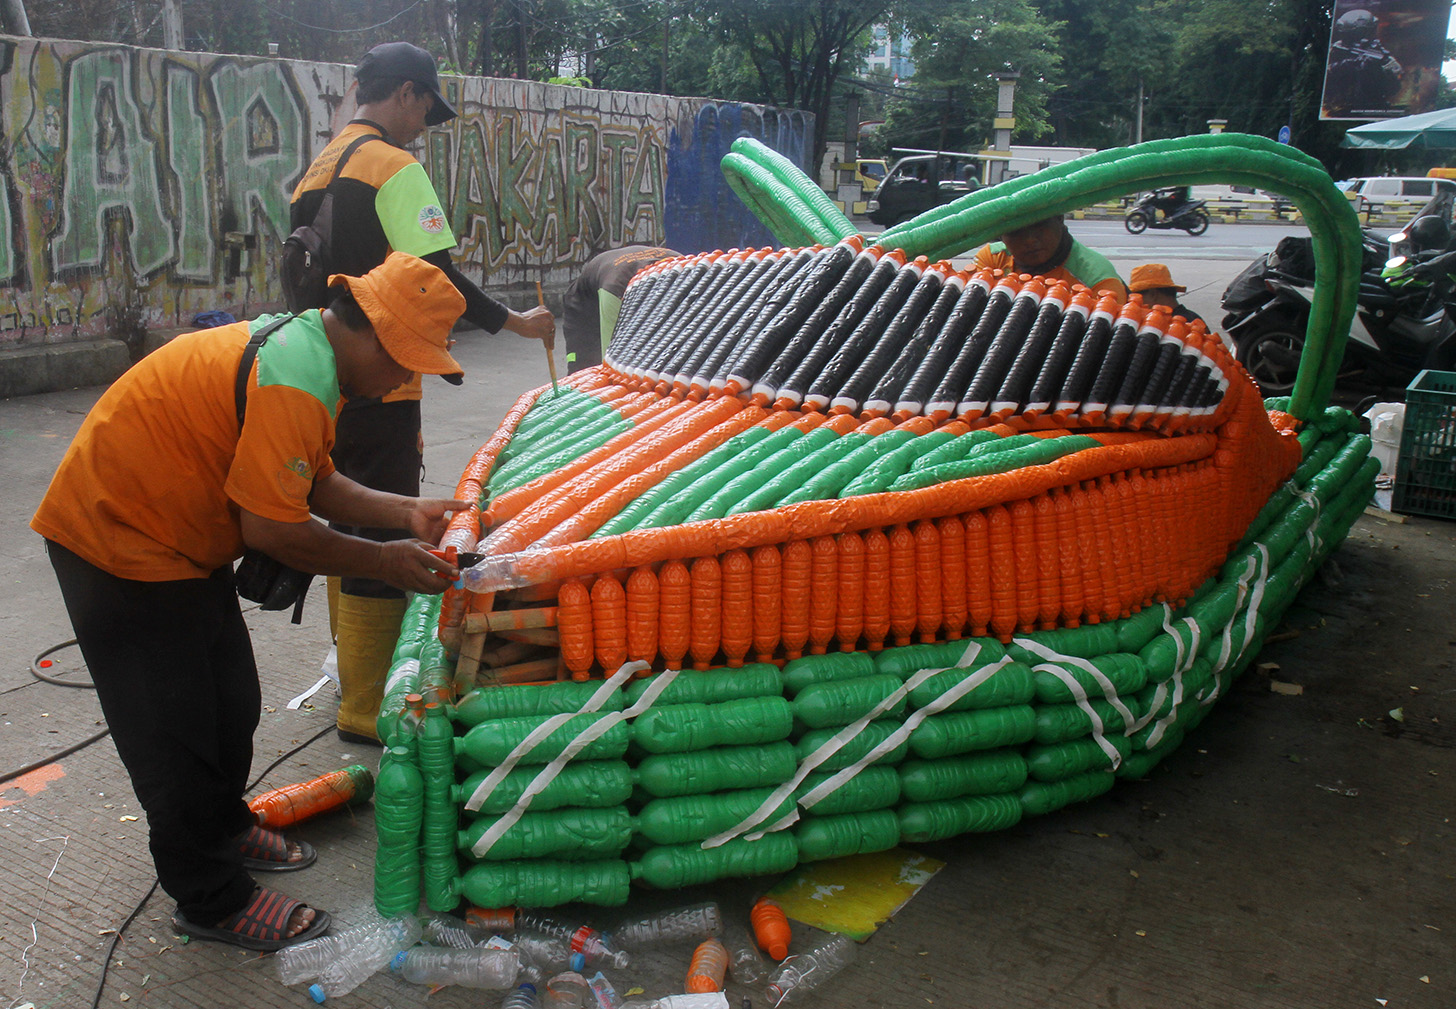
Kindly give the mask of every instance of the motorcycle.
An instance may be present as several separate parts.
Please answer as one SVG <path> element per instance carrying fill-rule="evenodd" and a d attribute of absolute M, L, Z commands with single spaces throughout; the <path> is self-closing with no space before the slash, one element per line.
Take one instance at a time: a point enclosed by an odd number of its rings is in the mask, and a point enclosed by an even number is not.
<path fill-rule="evenodd" d="M 1363 236 L 1363 259 L 1355 312 L 1337 382 L 1342 385 L 1392 391 L 1404 389 L 1422 369 L 1449 370 L 1456 358 L 1456 253 L 1436 249 L 1388 259 L 1388 241 L 1368 229 Z M 1315 275 L 1311 238 L 1292 236 L 1281 239 L 1273 251 L 1257 258 L 1229 284 L 1223 295 L 1223 331 L 1233 340 L 1237 357 L 1267 396 L 1286 395 L 1293 387 L 1304 342 Z"/>
<path fill-rule="evenodd" d="M 1180 188 L 1156 190 L 1143 196 L 1125 213 L 1124 226 L 1130 234 L 1140 234 L 1149 228 L 1158 229 L 1181 229 L 1193 236 L 1202 235 L 1208 228 L 1210 219 L 1206 209 L 1206 201 L 1189 199 L 1186 188 Z"/>

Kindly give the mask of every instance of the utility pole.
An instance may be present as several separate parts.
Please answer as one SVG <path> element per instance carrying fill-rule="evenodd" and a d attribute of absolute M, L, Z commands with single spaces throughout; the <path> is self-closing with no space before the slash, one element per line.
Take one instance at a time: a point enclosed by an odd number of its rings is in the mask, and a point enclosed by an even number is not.
<path fill-rule="evenodd" d="M 988 183 L 995 184 L 1005 180 L 1010 154 L 1010 138 L 1015 125 L 1013 113 L 1015 88 L 1021 74 L 1010 67 L 995 74 L 998 85 L 997 111 L 993 123 L 993 149 L 984 153 L 1001 156 L 987 166 Z"/>

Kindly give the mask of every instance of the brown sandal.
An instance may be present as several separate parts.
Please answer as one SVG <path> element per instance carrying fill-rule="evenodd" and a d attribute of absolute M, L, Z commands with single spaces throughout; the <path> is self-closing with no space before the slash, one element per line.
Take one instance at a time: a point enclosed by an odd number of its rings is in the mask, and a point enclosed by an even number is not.
<path fill-rule="evenodd" d="M 269 952 L 316 938 L 326 932 L 331 922 L 331 917 L 326 911 L 316 910 L 314 922 L 308 929 L 294 936 L 287 936 L 288 922 L 296 908 L 309 906 L 301 901 L 259 885 L 254 891 L 249 904 L 239 911 L 210 927 L 197 925 L 187 920 L 179 909 L 173 916 L 173 924 L 179 933 L 201 940 L 218 941 L 252 950 Z"/>

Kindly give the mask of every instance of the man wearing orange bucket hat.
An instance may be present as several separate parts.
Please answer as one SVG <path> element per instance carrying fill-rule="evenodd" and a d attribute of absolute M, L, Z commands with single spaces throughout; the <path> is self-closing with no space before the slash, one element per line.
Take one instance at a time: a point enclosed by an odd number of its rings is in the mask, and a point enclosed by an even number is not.
<path fill-rule="evenodd" d="M 1169 269 L 1165 264 L 1149 263 L 1133 267 L 1128 285 L 1128 292 L 1139 295 L 1147 306 L 1161 306 L 1191 322 L 1199 320 L 1200 316 L 1182 304 L 1177 296 L 1187 291 L 1187 286 L 1174 283 Z"/>
<path fill-rule="evenodd" d="M 233 561 L 251 547 L 303 572 L 374 577 L 412 591 L 437 593 L 459 572 L 430 553 L 460 501 L 414 498 L 371 490 L 336 472 L 329 456 L 340 395 L 380 396 L 418 372 L 449 375 L 463 371 L 449 352 L 449 334 L 465 303 L 441 270 L 420 259 L 397 252 L 362 277 L 333 276 L 331 305 L 280 321 L 269 317 L 181 336 L 136 364 L 107 390 L 83 421 L 30 525 L 42 536 L 113 739 L 148 819 L 151 850 L 162 888 L 178 902 L 174 925 L 185 934 L 268 951 L 322 934 L 330 916 L 255 882 L 249 872 L 303 869 L 317 857 L 311 848 L 259 827 L 243 799 L 261 703 L 257 669 L 234 585 Z M 336 532 L 313 516 L 405 530 L 414 538 L 377 542 Z"/>

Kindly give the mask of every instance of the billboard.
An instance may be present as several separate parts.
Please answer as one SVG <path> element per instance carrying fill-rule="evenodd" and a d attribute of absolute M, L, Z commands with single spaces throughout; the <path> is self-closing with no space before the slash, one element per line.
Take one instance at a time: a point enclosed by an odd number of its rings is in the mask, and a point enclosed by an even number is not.
<path fill-rule="evenodd" d="M 1367 120 L 1390 118 L 1428 111 L 1434 107 L 1452 0 L 1335 0 L 1332 13 L 1332 28 L 1320 115 L 1320 119 Z"/>

